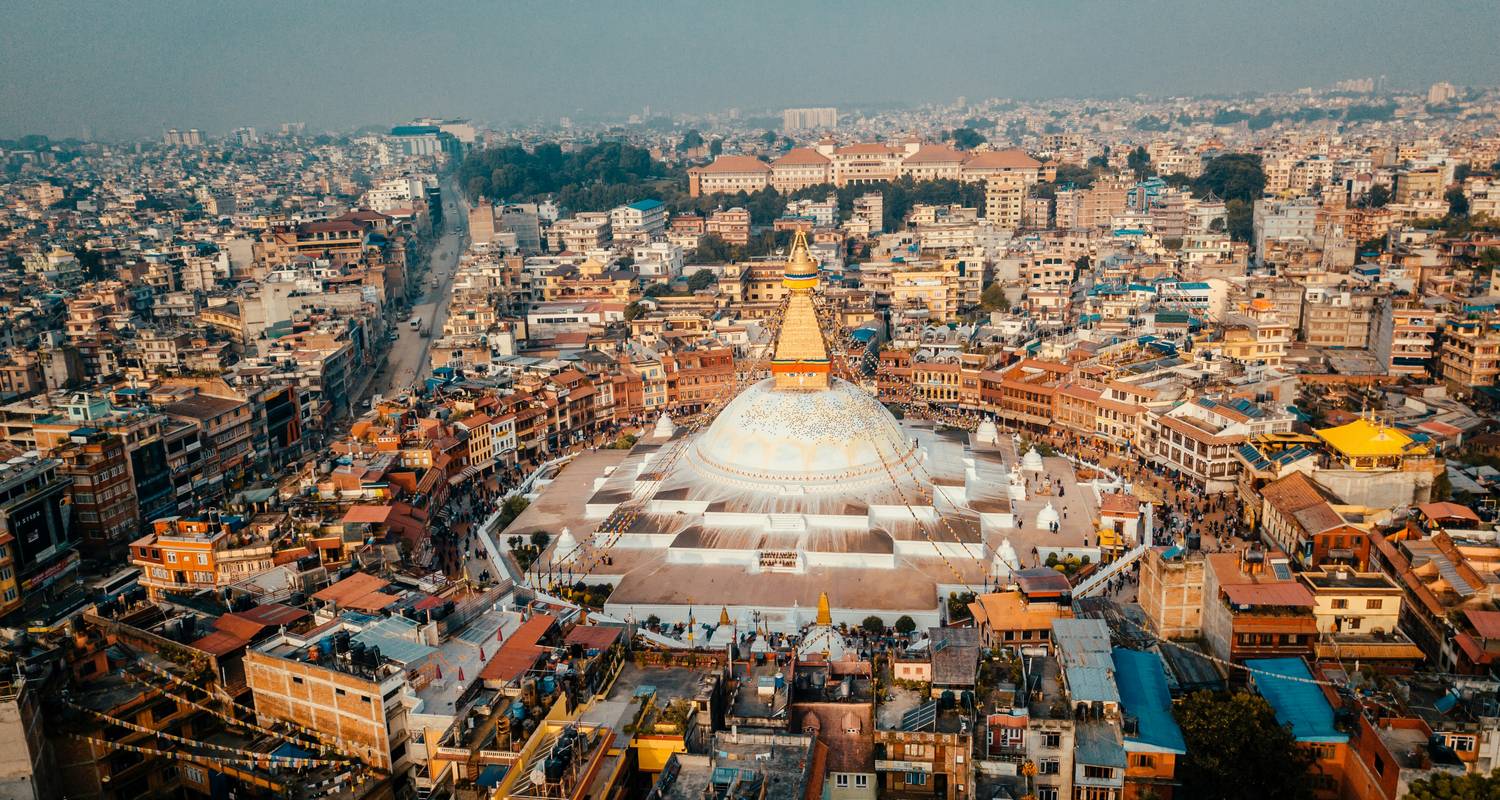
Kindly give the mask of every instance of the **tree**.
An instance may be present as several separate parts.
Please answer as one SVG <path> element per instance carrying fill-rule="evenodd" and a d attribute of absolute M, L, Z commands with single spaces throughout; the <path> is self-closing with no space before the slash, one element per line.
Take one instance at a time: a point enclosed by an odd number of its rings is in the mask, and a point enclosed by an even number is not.
<path fill-rule="evenodd" d="M 985 136 L 972 128 L 964 127 L 953 130 L 951 137 L 955 147 L 964 150 L 971 150 L 988 141 Z"/>
<path fill-rule="evenodd" d="M 502 528 L 508 525 L 516 519 L 529 505 L 529 501 L 524 496 L 516 495 L 506 500 L 501 508 L 500 524 Z"/>
<path fill-rule="evenodd" d="M 1444 197 L 1449 205 L 1449 216 L 1456 218 L 1466 217 L 1469 212 L 1469 200 L 1460 187 L 1455 187 L 1447 191 Z"/>
<path fill-rule="evenodd" d="M 1137 179 L 1143 179 L 1151 173 L 1151 160 L 1149 154 L 1143 146 L 1139 146 L 1127 156 L 1127 165 L 1136 175 Z"/>
<path fill-rule="evenodd" d="M 1408 787 L 1407 800 L 1484 800 L 1500 796 L 1500 771 L 1493 772 L 1488 775 L 1474 774 L 1467 774 L 1456 775 L 1451 773 L 1435 771 L 1428 777 L 1413 781 Z"/>
<path fill-rule="evenodd" d="M 1389 188 L 1383 184 L 1375 184 L 1364 195 L 1359 204 L 1364 207 L 1375 208 L 1381 208 L 1387 205 L 1391 198 L 1391 193 Z"/>
<path fill-rule="evenodd" d="M 1259 155 L 1241 153 L 1226 153 L 1212 159 L 1204 168 L 1203 172 L 1194 183 L 1194 194 L 1202 198 L 1210 193 L 1226 201 L 1236 199 L 1251 203 L 1261 198 L 1266 182 Z"/>
<path fill-rule="evenodd" d="M 709 145 L 709 152 L 710 156 L 717 157 L 723 152 L 723 140 L 719 138 L 714 138 Z"/>
<path fill-rule="evenodd" d="M 702 146 L 704 141 L 702 135 L 695 129 L 689 129 L 684 135 L 675 148 L 679 153 L 698 148 Z"/>
<path fill-rule="evenodd" d="M 637 319 L 645 313 L 646 309 L 639 301 L 632 301 L 626 308 L 624 312 L 624 317 L 626 321 L 631 321 Z"/>
<path fill-rule="evenodd" d="M 865 631 L 871 634 L 879 634 L 884 632 L 886 627 L 883 620 L 878 616 L 873 615 L 865 618 L 860 625 Z"/>
<path fill-rule="evenodd" d="M 714 273 L 710 269 L 700 269 L 687 279 L 688 289 L 694 292 L 706 289 L 714 285 L 717 279 Z"/>
<path fill-rule="evenodd" d="M 985 288 L 981 296 L 981 304 L 986 310 L 995 311 L 1009 311 L 1010 304 L 999 282 L 993 282 Z"/>
<path fill-rule="evenodd" d="M 1236 198 L 1226 203 L 1226 210 L 1227 228 L 1233 240 L 1243 242 L 1249 242 L 1253 235 L 1253 206 L 1245 200 Z"/>
<path fill-rule="evenodd" d="M 777 135 L 774 131 L 766 130 L 761 137 L 762 141 L 766 147 L 774 146 L 777 140 Z"/>
<path fill-rule="evenodd" d="M 539 530 L 532 533 L 530 537 L 530 543 L 539 550 L 544 550 L 551 541 L 550 536 L 546 531 Z"/>
<path fill-rule="evenodd" d="M 916 628 L 916 624 L 912 617 L 908 615 L 903 615 L 898 618 L 894 625 L 895 630 L 902 635 L 910 635 Z"/>
<path fill-rule="evenodd" d="M 1290 730 L 1278 724 L 1272 709 L 1263 697 L 1251 693 L 1219 694 L 1204 691 L 1194 693 L 1176 705 L 1173 711 L 1187 744 L 1187 756 L 1178 762 L 1177 777 L 1182 783 L 1182 796 L 1210 800 L 1257 800 L 1268 797 L 1298 799 L 1312 797 L 1308 773 L 1313 761 L 1311 753 L 1298 745 Z"/>

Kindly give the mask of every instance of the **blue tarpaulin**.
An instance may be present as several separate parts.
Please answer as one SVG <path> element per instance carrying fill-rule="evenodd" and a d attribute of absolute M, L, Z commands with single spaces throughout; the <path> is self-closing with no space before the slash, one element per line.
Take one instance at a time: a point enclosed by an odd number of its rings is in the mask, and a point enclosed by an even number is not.
<path fill-rule="evenodd" d="M 1305 663 L 1299 658 L 1246 659 L 1245 666 L 1252 670 L 1252 679 L 1257 689 L 1273 708 L 1278 722 L 1290 726 L 1298 742 L 1325 743 L 1347 742 L 1349 737 L 1335 728 L 1333 709 L 1319 686 L 1309 682 L 1312 676 Z"/>

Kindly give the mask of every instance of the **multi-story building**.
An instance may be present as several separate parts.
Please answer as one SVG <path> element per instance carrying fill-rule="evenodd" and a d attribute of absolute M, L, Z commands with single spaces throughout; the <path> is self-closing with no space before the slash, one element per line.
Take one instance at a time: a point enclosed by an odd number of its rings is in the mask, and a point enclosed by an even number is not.
<path fill-rule="evenodd" d="M 1393 202 L 1404 205 L 1424 200 L 1441 199 L 1444 186 L 1444 175 L 1442 169 L 1434 167 L 1402 170 L 1396 174 Z"/>
<path fill-rule="evenodd" d="M 136 534 L 140 521 L 134 483 L 131 477 L 129 460 L 123 439 L 119 435 L 81 427 L 73 432 L 68 442 L 52 451 L 52 456 L 60 461 L 59 473 L 72 479 L 69 495 L 72 518 L 81 550 L 106 562 L 118 562 L 131 538 Z"/>
<path fill-rule="evenodd" d="M 610 223 L 614 241 L 649 242 L 664 235 L 666 228 L 666 207 L 660 200 L 646 199 L 613 209 L 610 213 Z"/>
<path fill-rule="evenodd" d="M 836 107 L 811 107 L 807 108 L 789 108 L 784 110 L 782 116 L 782 129 L 786 132 L 793 132 L 811 130 L 831 130 L 837 126 L 838 113 Z"/>
<path fill-rule="evenodd" d="M 1425 381 L 1434 373 L 1434 360 L 1437 354 L 1437 316 L 1434 310 L 1413 302 L 1401 302 L 1383 296 L 1377 303 L 1370 343 L 1371 353 L 1390 375 L 1405 377 L 1418 381 Z"/>
<path fill-rule="evenodd" d="M 788 192 L 810 187 L 833 183 L 832 162 L 827 156 L 811 148 L 794 148 L 771 162 L 770 185 L 780 192 Z"/>
<path fill-rule="evenodd" d="M 0 680 L 0 741 L 6 742 L 4 757 L 0 759 L 0 796 L 17 800 L 50 800 L 59 796 L 51 746 L 47 737 L 38 682 L 28 679 L 23 673 Z"/>
<path fill-rule="evenodd" d="M 1311 655 L 1319 634 L 1313 610 L 1316 602 L 1312 592 L 1292 575 L 1285 555 L 1251 545 L 1235 553 L 1207 554 L 1204 587 L 1203 635 L 1212 656 L 1239 662 L 1247 658 L 1304 657 Z"/>
<path fill-rule="evenodd" d="M 1148 451 L 1153 460 L 1209 492 L 1233 490 L 1238 467 L 1232 452 L 1251 435 L 1290 431 L 1294 420 L 1290 414 L 1281 410 L 1269 410 L 1243 400 L 1218 401 L 1205 397 L 1200 397 L 1158 414 L 1152 414 L 1147 421 Z"/>
<path fill-rule="evenodd" d="M 1296 240 L 1312 241 L 1315 235 L 1319 206 L 1316 202 L 1305 200 L 1282 202 L 1272 200 L 1260 199 L 1254 203 L 1252 242 L 1257 259 L 1263 259 L 1269 240 Z"/>
<path fill-rule="evenodd" d="M 1259 515 L 1262 539 L 1291 557 L 1302 569 L 1313 569 L 1326 564 L 1340 564 L 1361 568 L 1368 563 L 1368 539 L 1363 528 L 1347 519 L 1338 511 L 1339 499 L 1319 485 L 1304 472 L 1295 471 L 1262 487 L 1262 503 Z M 1362 523 L 1363 514 L 1352 515 Z"/>
<path fill-rule="evenodd" d="M 748 244 L 750 236 L 750 214 L 745 208 L 736 207 L 734 208 L 717 210 L 710 215 L 707 221 L 707 233 L 718 237 L 726 243 L 736 245 L 743 245 Z"/>
<path fill-rule="evenodd" d="M 1201 551 L 1190 550 L 1180 545 L 1150 548 L 1142 559 L 1137 601 L 1157 634 L 1165 639 L 1195 639 L 1201 635 L 1204 604 L 1204 579 L 1205 562 Z"/>
<path fill-rule="evenodd" d="M 985 215 L 986 220 L 997 226 L 1007 228 L 1018 228 L 1024 224 L 1027 189 L 1024 179 L 1017 175 L 1007 175 L 986 180 Z"/>
<path fill-rule="evenodd" d="M 1439 367 L 1443 381 L 1451 391 L 1467 393 L 1478 387 L 1495 386 L 1500 375 L 1500 323 L 1483 320 L 1449 320 L 1442 336 Z"/>
<path fill-rule="evenodd" d="M 274 531 L 259 531 L 246 528 L 242 521 L 234 524 L 221 520 L 216 511 L 205 518 L 172 517 L 155 520 L 151 532 L 130 544 L 130 562 L 141 570 L 140 583 L 154 598 L 169 593 L 192 593 L 204 590 L 216 590 L 267 571 L 275 565 L 274 558 L 280 535 Z"/>
<path fill-rule="evenodd" d="M 1383 296 L 1372 292 L 1332 291 L 1310 288 L 1305 295 L 1302 322 L 1303 341 L 1314 346 L 1353 349 L 1363 349 L 1369 347 L 1377 313 L 1377 303 Z"/>
<path fill-rule="evenodd" d="M 947 259 L 937 262 L 926 261 L 908 262 L 878 262 L 861 265 L 861 278 L 863 287 L 874 294 L 877 300 L 894 309 L 926 309 L 936 320 L 952 320 L 963 309 L 978 305 L 982 289 L 982 271 L 965 260 Z"/>
<path fill-rule="evenodd" d="M 740 192 L 754 193 L 772 184 L 773 166 L 753 156 L 731 155 L 721 155 L 708 165 L 692 167 L 688 171 L 690 197 L 718 194 L 736 194 Z M 793 155 L 789 153 L 782 158 L 789 158 Z"/>
<path fill-rule="evenodd" d="M 254 697 L 256 715 L 264 724 L 281 719 L 305 728 L 333 733 L 360 761 L 394 775 L 404 774 L 412 759 L 407 749 L 410 736 L 405 691 L 408 677 L 404 669 L 363 645 L 352 646 L 347 631 L 326 627 L 315 629 L 319 636 L 306 638 L 284 632 L 269 638 L 246 651 L 244 658 L 245 677 Z"/>
<path fill-rule="evenodd" d="M 25 606 L 43 613 L 45 607 L 70 595 L 79 564 L 78 537 L 70 523 L 66 497 L 71 480 L 60 474 L 60 461 L 31 454 L 0 463 L 0 619 Z M 34 625 L 39 621 L 51 622 L 50 615 L 28 616 L 26 622 Z M 54 605 L 52 612 L 69 611 Z M 80 595 L 76 599 L 79 604 L 85 599 Z"/>

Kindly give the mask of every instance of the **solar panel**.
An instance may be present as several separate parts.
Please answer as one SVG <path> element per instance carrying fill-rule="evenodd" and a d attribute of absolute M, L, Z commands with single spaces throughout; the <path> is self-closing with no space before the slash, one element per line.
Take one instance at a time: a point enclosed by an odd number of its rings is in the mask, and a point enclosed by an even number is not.
<path fill-rule="evenodd" d="M 1276 562 L 1272 564 L 1273 572 L 1278 580 L 1291 580 L 1292 578 L 1290 569 L 1288 564 L 1281 562 Z"/>
<path fill-rule="evenodd" d="M 901 731 L 914 731 L 919 730 L 935 723 L 939 703 L 933 700 L 921 706 L 908 711 L 903 714 L 901 724 Z"/>

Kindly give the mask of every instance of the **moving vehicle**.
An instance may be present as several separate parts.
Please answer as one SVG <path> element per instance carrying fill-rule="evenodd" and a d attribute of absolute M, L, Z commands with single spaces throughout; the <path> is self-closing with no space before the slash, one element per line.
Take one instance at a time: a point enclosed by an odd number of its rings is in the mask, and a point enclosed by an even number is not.
<path fill-rule="evenodd" d="M 413 316 L 409 321 L 409 328 L 414 331 L 420 331 L 422 320 L 420 316 Z"/>

